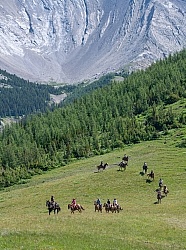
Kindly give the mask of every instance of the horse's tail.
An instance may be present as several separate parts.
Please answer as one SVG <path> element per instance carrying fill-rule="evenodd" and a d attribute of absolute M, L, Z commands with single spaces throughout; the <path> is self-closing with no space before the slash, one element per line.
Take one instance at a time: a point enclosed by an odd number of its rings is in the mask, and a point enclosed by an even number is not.
<path fill-rule="evenodd" d="M 80 207 L 82 210 L 86 210 L 81 206 L 80 204 Z"/>

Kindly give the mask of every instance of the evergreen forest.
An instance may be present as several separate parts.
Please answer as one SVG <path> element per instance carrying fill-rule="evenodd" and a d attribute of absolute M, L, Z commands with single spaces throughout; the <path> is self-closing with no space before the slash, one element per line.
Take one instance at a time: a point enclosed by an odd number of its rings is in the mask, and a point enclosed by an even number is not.
<path fill-rule="evenodd" d="M 56 108 L 53 111 L 47 110 L 43 113 L 33 114 L 24 118 L 19 122 L 5 127 L 0 135 L 0 165 L 1 169 L 0 178 L 0 186 L 4 187 L 12 185 L 16 183 L 22 183 L 33 175 L 41 173 L 57 167 L 61 167 L 74 160 L 99 155 L 130 144 L 137 143 L 148 140 L 153 140 L 164 134 L 168 133 L 170 129 L 180 127 L 186 125 L 186 114 L 180 110 L 175 112 L 170 105 L 180 100 L 186 98 L 186 50 L 181 51 L 155 63 L 145 70 L 140 70 L 131 74 L 121 82 L 111 81 L 108 78 L 108 84 L 91 91 L 67 103 L 64 107 Z"/>
<path fill-rule="evenodd" d="M 94 89 L 96 89 L 108 84 L 114 77 L 114 74 L 108 74 L 95 81 L 91 83 L 85 83 L 83 82 L 77 85 L 70 85 L 64 84 L 53 86 L 54 83 L 50 84 L 43 84 L 30 82 L 14 75 L 10 74 L 4 70 L 0 70 L 0 118 L 11 117 L 15 117 L 15 118 L 29 115 L 29 114 L 46 112 L 48 110 L 52 110 L 58 106 L 61 107 L 86 94 L 90 92 Z M 66 92 L 67 96 L 64 101 L 57 105 L 57 104 L 51 102 L 50 94 L 59 95 Z"/>

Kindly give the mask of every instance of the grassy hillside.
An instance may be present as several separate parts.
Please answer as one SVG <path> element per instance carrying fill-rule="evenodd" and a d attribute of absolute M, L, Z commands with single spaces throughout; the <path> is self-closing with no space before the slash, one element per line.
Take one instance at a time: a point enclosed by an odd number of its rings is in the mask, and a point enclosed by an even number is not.
<path fill-rule="evenodd" d="M 26 179 L 30 178 L 34 175 L 68 164 L 75 159 L 81 159 L 103 154 L 132 143 L 137 143 L 154 139 L 159 138 L 160 134 L 167 134 L 170 129 L 179 128 L 186 125 L 186 112 L 184 112 L 186 100 L 186 50 L 183 51 L 158 62 L 152 65 L 145 71 L 141 70 L 131 74 L 122 81 L 118 82 L 114 81 L 109 85 L 111 78 L 102 79 L 102 83 L 98 82 L 94 85 L 97 89 L 94 91 L 88 88 L 88 92 L 85 91 L 82 98 L 76 97 L 73 103 L 71 103 L 61 108 L 57 108 L 52 111 L 37 114 L 26 117 L 19 122 L 10 126 L 5 126 L 0 134 L 0 188 L 6 187 L 20 183 Z M 179 102 L 181 106 L 173 112 L 172 106 L 178 105 Z"/>
<path fill-rule="evenodd" d="M 156 141 L 145 142 L 129 146 L 122 150 L 117 150 L 111 153 L 75 162 L 67 166 L 53 170 L 43 175 L 33 177 L 30 181 L 23 185 L 11 187 L 0 191 L 0 212 L 1 216 L 0 239 L 0 249 L 18 250 L 22 249 L 27 250 L 69 250 L 78 249 L 131 250 L 148 250 L 155 249 L 164 250 L 168 249 L 181 250 L 186 249 L 186 240 L 185 236 L 186 228 L 186 148 L 177 147 L 184 137 L 185 130 L 172 130 L 167 137 Z M 116 197 L 124 210 L 118 214 L 94 212 L 93 201 L 99 197 L 103 203 L 108 199 L 112 200 Z M 162 199 L 162 204 L 156 204 L 156 194 L 155 190 L 158 186 L 158 181 L 161 176 L 170 191 L 167 197 Z M 45 202 L 52 194 L 60 204 L 62 209 L 58 215 L 48 214 Z M 153 169 L 155 173 L 155 180 L 150 183 L 146 183 L 146 176 L 141 176 L 142 166 L 144 161 L 148 162 L 149 170 Z M 74 196 L 78 201 L 86 210 L 80 213 L 71 214 L 67 207 Z M 118 164 L 125 153 L 129 155 L 129 166 L 125 172 L 118 171 Z M 97 173 L 96 166 L 102 160 L 109 163 L 109 167 L 104 171 Z"/>

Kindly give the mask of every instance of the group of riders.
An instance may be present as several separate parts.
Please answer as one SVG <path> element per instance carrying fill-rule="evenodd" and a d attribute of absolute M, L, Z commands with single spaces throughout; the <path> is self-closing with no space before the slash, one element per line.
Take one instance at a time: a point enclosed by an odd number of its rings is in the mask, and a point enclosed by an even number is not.
<path fill-rule="evenodd" d="M 50 205 L 54 207 L 57 205 L 55 204 L 58 204 L 55 200 L 53 195 L 52 194 L 50 201 Z M 76 199 L 74 198 L 73 197 L 71 204 L 70 204 L 72 208 L 75 208 L 79 206 L 80 205 L 76 203 Z"/>
<path fill-rule="evenodd" d="M 162 196 L 162 192 L 166 197 L 169 192 L 168 187 L 167 189 L 167 185 L 164 184 L 162 178 L 160 178 L 158 184 L 159 187 L 158 188 L 157 190 L 156 188 L 157 196 L 158 203 L 161 203 Z M 148 169 L 147 163 L 145 161 L 142 167 L 143 169 L 143 173 L 146 174 Z M 154 180 L 154 172 L 152 169 L 151 172 L 146 175 Z"/>
<path fill-rule="evenodd" d="M 166 197 L 169 192 L 168 187 L 167 189 L 167 185 L 164 185 L 162 178 L 160 178 L 158 184 L 159 188 L 157 190 L 156 188 L 157 196 L 158 203 L 161 203 L 162 196 L 162 192 Z M 142 168 L 143 168 L 143 173 L 145 173 L 146 175 L 148 168 L 147 164 L 145 161 Z M 152 178 L 153 180 L 154 178 L 154 172 L 152 169 L 151 171 L 148 175 L 147 173 L 147 176 Z"/>
<path fill-rule="evenodd" d="M 161 202 L 162 195 L 162 191 L 167 197 L 167 195 L 169 192 L 169 191 L 166 185 L 163 184 L 163 181 L 160 177 L 158 185 L 160 187 L 156 190 L 157 194 L 158 203 Z M 108 200 L 107 198 L 107 202 L 105 204 L 107 207 L 108 208 L 114 207 L 118 208 L 119 206 L 119 205 L 116 198 L 114 198 L 112 203 L 109 198 Z M 79 204 L 78 205 L 75 198 L 73 198 L 71 204 L 70 204 L 73 209 L 78 208 Z M 147 174 L 148 167 L 146 162 L 144 162 L 143 167 L 143 173 Z M 95 205 L 97 205 L 101 208 L 102 208 L 102 204 L 100 198 L 98 198 L 95 203 Z M 54 207 L 56 203 L 54 199 L 54 197 L 52 194 L 50 202 Z M 154 173 L 152 169 L 151 172 L 148 174 L 147 175 L 152 178 L 154 179 Z M 122 160 L 126 160 L 126 156 L 128 161 L 128 156 L 124 155 L 124 158 L 123 156 Z M 103 165 L 103 162 L 101 162 L 101 165 Z"/>
<path fill-rule="evenodd" d="M 112 204 L 110 200 L 111 199 L 107 199 L 107 202 L 104 204 L 106 204 L 108 208 L 113 207 L 118 207 L 119 206 L 118 202 L 116 198 L 114 198 Z M 102 204 L 100 199 L 98 198 L 96 202 L 96 206 L 97 205 L 100 207 L 102 207 Z"/>
<path fill-rule="evenodd" d="M 160 177 L 159 182 L 159 188 L 155 191 L 157 191 L 157 198 L 160 203 L 161 201 L 162 195 L 162 191 L 165 196 L 168 196 L 166 195 L 170 192 L 169 191 L 167 187 L 167 185 L 163 184 L 163 181 Z"/>
<path fill-rule="evenodd" d="M 154 175 L 155 177 L 154 172 L 152 169 L 151 172 L 147 174 L 147 173 L 148 167 L 146 162 L 144 162 L 142 169 L 143 167 L 143 173 L 146 174 L 148 175 L 147 176 L 153 179 L 154 179 Z"/>

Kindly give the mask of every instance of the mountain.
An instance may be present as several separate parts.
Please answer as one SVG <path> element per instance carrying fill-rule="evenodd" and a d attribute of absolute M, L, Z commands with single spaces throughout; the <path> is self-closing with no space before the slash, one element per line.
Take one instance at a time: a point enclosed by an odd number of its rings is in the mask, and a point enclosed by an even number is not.
<path fill-rule="evenodd" d="M 182 0 L 98 0 L 11 0 L 0 2 L 0 13 L 1 17 L 0 22 L 0 68 L 32 81 L 44 82 L 53 81 L 67 83 L 76 83 L 88 79 L 95 79 L 106 73 L 123 69 L 131 70 L 138 68 L 143 68 L 160 58 L 163 58 L 169 54 L 180 50 L 186 46 L 186 1 Z"/>

